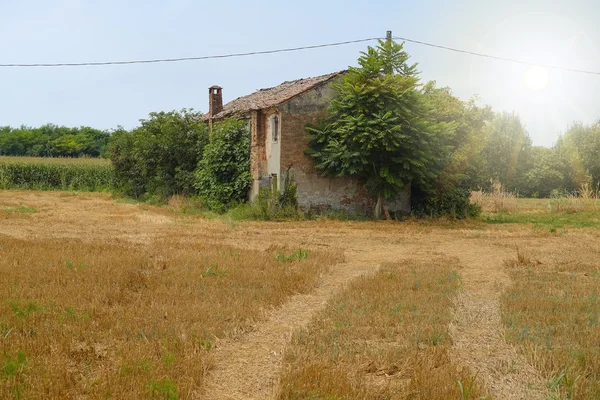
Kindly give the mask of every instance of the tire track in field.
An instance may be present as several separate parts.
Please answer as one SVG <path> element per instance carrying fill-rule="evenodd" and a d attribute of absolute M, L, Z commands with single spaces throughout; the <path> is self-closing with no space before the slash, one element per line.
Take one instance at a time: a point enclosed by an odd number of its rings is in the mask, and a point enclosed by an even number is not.
<path fill-rule="evenodd" d="M 346 258 L 352 261 L 332 266 L 320 281 L 317 288 L 311 293 L 294 296 L 280 308 L 274 311 L 266 321 L 258 325 L 257 329 L 239 339 L 223 341 L 213 352 L 213 370 L 206 375 L 204 390 L 196 394 L 196 398 L 211 400 L 252 399 L 266 399 L 274 397 L 278 388 L 278 381 L 283 361 L 283 353 L 294 331 L 308 325 L 314 315 L 325 307 L 330 297 L 343 289 L 353 280 L 361 276 L 375 273 L 383 262 L 390 259 L 389 251 L 384 260 L 376 255 L 384 252 L 371 252 L 347 251 Z"/>
<path fill-rule="evenodd" d="M 462 266 L 461 272 L 463 287 L 455 302 L 454 320 L 450 327 L 450 332 L 453 342 L 453 357 L 456 364 L 466 366 L 483 381 L 494 398 L 510 400 L 542 400 L 548 398 L 543 379 L 537 370 L 509 344 L 504 340 L 504 327 L 501 320 L 500 297 L 504 289 L 513 283 L 504 268 L 505 260 L 515 257 L 514 253 L 506 249 L 482 244 L 473 245 L 472 240 L 438 246 L 439 251 L 459 258 Z"/>

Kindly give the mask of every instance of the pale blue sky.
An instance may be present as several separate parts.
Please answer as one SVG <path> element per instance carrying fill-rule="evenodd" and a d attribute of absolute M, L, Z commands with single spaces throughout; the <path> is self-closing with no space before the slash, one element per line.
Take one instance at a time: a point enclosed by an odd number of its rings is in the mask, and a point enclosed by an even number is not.
<path fill-rule="evenodd" d="M 272 49 L 382 36 L 388 28 L 396 35 L 501 56 L 600 71 L 600 4 L 592 0 L 552 1 L 501 0 L 357 1 L 254 1 L 130 0 L 0 0 L 0 63 L 71 62 L 198 56 Z M 145 65 L 46 69 L 0 69 L 0 125 L 39 125 L 50 122 L 63 125 L 88 125 L 106 130 L 120 125 L 130 128 L 152 111 L 192 108 L 206 112 L 209 86 L 216 84 L 224 87 L 224 101 L 288 80 L 328 73 L 353 65 L 366 43 L 340 47 L 242 58 Z M 423 80 L 436 79 L 441 86 L 450 86 L 456 95 L 464 99 L 476 94 L 495 109 L 519 112 L 536 145 L 551 145 L 574 119 L 590 123 L 600 118 L 600 77 L 551 70 L 548 88 L 539 92 L 530 91 L 523 83 L 525 66 L 477 58 L 407 43 L 406 48 L 419 65 Z"/>

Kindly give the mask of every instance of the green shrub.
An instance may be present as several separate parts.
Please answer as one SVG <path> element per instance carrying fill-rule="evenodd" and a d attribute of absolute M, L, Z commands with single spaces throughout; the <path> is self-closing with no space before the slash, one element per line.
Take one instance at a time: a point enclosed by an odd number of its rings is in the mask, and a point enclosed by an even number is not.
<path fill-rule="evenodd" d="M 247 125 L 244 121 L 230 120 L 214 123 L 209 142 L 204 149 L 202 158 L 198 164 L 195 174 L 195 180 L 194 184 L 199 194 L 205 198 L 212 209 L 219 212 L 224 212 L 231 204 L 246 202 L 252 178 L 250 172 L 250 135 Z"/>
<path fill-rule="evenodd" d="M 413 191 L 412 202 L 412 213 L 418 217 L 436 217 L 447 216 L 452 218 L 461 219 L 477 217 L 481 212 L 481 207 L 475 204 L 470 204 L 470 191 L 466 189 L 454 188 L 441 193 L 437 191 L 425 192 Z"/>
<path fill-rule="evenodd" d="M 114 132 L 109 143 L 108 155 L 114 166 L 118 190 L 127 196 L 144 199 L 152 198 L 161 201 L 165 201 L 174 194 L 191 195 L 196 194 L 194 183 L 194 173 L 208 140 L 208 129 L 205 123 L 201 122 L 201 114 L 184 109 L 179 111 L 151 113 L 149 120 L 141 120 L 141 125 L 131 131 L 120 129 Z"/>

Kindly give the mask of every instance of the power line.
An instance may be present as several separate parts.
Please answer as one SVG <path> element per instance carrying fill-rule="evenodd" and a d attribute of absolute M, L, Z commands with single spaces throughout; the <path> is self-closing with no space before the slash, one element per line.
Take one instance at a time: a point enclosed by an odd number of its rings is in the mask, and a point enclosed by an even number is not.
<path fill-rule="evenodd" d="M 401 40 L 407 42 L 418 44 L 440 49 L 482 57 L 497 60 L 516 63 L 524 65 L 545 67 L 544 68 L 560 70 L 571 72 L 595 75 L 600 75 L 600 72 L 594 71 L 576 69 L 552 65 L 542 64 L 536 63 L 515 59 L 497 56 L 465 50 L 430 43 L 406 38 L 400 37 L 394 37 L 395 40 Z"/>
<path fill-rule="evenodd" d="M 261 51 L 242 53 L 193 57 L 159 59 L 121 61 L 95 62 L 67 63 L 45 63 L 23 64 L 0 64 L 0 67 L 69 67 L 92 66 L 120 65 L 143 64 L 190 61 L 239 57 L 287 52 L 328 47 L 340 46 L 350 44 L 377 40 L 381 38 L 368 38 L 364 39 L 354 40 L 316 45 Z"/>
<path fill-rule="evenodd" d="M 353 40 L 323 44 L 280 49 L 240 53 L 192 57 L 139 60 L 99 62 L 63 63 L 39 63 L 25 64 L 21 63 L 7 64 L 0 64 L 0 68 L 15 68 L 19 67 L 23 68 L 34 67 L 70 67 L 93 66 L 120 65 L 144 64 L 191 61 L 240 57 L 288 52 L 321 48 L 339 46 L 370 41 L 381 40 L 382 38 L 374 37 L 363 39 Z M 516 63 L 524 65 L 537 66 L 564 71 L 594 75 L 600 75 L 600 72 L 596 71 L 583 70 L 552 65 L 542 64 L 510 58 L 497 56 L 450 47 L 398 36 L 394 36 L 393 39 L 445 50 L 455 52 L 491 59 Z"/>

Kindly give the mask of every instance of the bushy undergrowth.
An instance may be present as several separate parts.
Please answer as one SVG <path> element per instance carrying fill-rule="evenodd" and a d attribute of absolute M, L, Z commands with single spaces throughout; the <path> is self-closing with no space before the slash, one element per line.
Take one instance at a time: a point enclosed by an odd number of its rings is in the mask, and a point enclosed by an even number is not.
<path fill-rule="evenodd" d="M 18 159 L 10 160 L 4 157 L 0 162 L 0 189 L 39 190 L 65 190 L 88 191 L 109 191 L 114 188 L 115 178 L 113 167 L 109 163 L 103 164 L 95 162 L 86 163 L 82 162 L 71 162 L 69 158 L 62 161 L 56 160 L 44 163 Z"/>
<path fill-rule="evenodd" d="M 225 215 L 226 218 L 230 218 L 234 220 L 248 220 L 271 221 L 299 220 L 305 218 L 305 216 L 301 211 L 294 207 L 289 206 L 285 207 L 272 207 L 268 205 L 268 203 L 262 200 L 258 200 L 258 201 L 241 204 L 229 210 Z"/>
<path fill-rule="evenodd" d="M 481 208 L 478 204 L 470 203 L 470 191 L 466 189 L 455 188 L 441 193 L 435 192 L 425 193 L 421 196 L 417 195 L 412 198 L 412 212 L 414 216 L 421 217 L 447 217 L 459 219 L 472 218 L 477 217 L 481 212 Z"/>
<path fill-rule="evenodd" d="M 477 206 L 484 212 L 493 213 L 503 213 L 516 211 L 518 207 L 517 195 L 513 192 L 509 191 L 498 181 L 492 181 L 490 191 L 485 191 L 481 190 L 472 192 L 470 195 L 470 204 Z"/>
<path fill-rule="evenodd" d="M 229 210 L 227 216 L 236 220 L 242 220 L 247 219 L 269 221 L 296 220 L 306 218 L 305 214 L 298 208 L 296 194 L 296 185 L 294 179 L 288 172 L 285 177 L 283 187 L 281 193 L 277 188 L 276 184 L 271 188 L 265 188 L 260 191 L 256 199 L 248 203 L 243 203 Z"/>
<path fill-rule="evenodd" d="M 179 111 L 151 113 L 149 120 L 141 120 L 141 126 L 131 131 L 121 130 L 114 132 L 109 145 L 108 155 L 115 169 L 117 184 L 117 190 L 127 196 L 142 200 L 153 199 L 164 202 L 171 196 L 177 194 L 192 195 L 196 193 L 194 173 L 201 158 L 203 150 L 208 142 L 208 127 L 200 120 L 201 114 L 186 109 Z"/>
<path fill-rule="evenodd" d="M 209 206 L 216 211 L 224 212 L 230 204 L 242 202 L 246 200 L 252 179 L 250 172 L 250 137 L 247 125 L 244 121 L 227 120 L 214 124 L 213 130 L 210 134 L 210 140 L 203 150 L 202 156 L 196 168 L 194 186 L 198 193 L 207 200 Z"/>

